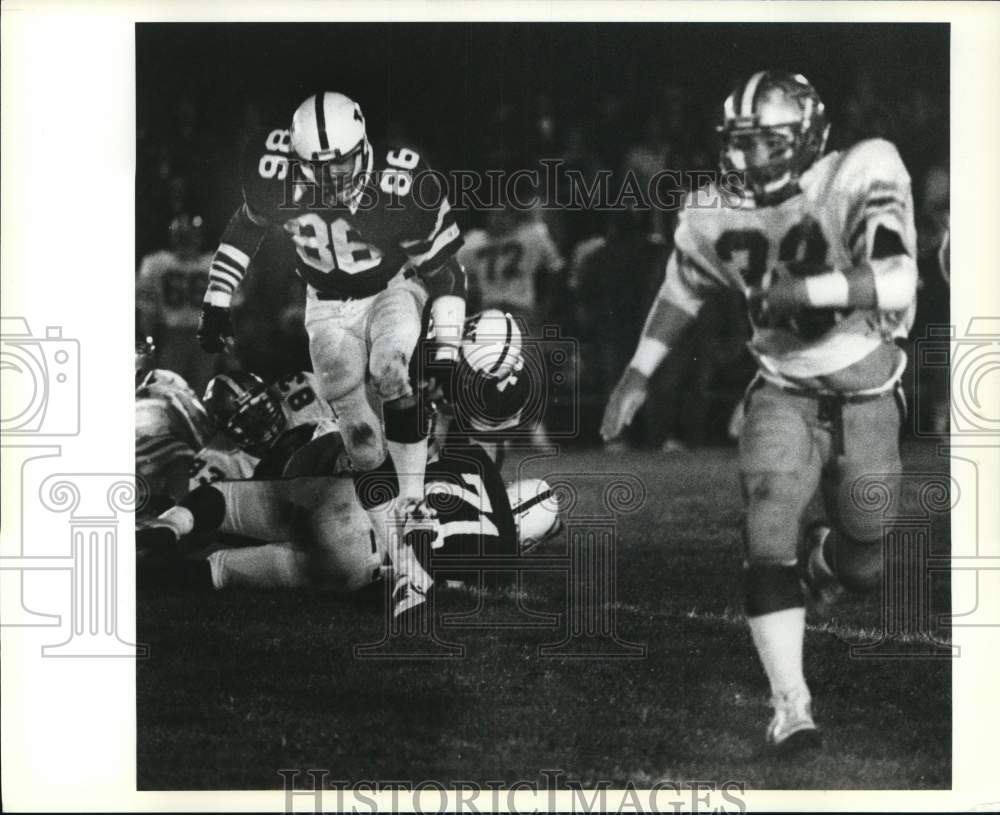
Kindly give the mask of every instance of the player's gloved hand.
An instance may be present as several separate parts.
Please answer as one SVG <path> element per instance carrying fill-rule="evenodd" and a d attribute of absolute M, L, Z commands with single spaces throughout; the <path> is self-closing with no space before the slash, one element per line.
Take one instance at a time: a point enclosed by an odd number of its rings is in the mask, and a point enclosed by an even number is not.
<path fill-rule="evenodd" d="M 614 389 L 605 410 L 600 431 L 603 441 L 610 441 L 618 437 L 625 427 L 630 425 L 636 413 L 646 400 L 648 392 L 648 378 L 629 365 Z"/>
<path fill-rule="evenodd" d="M 202 350 L 208 353 L 216 353 L 225 350 L 227 346 L 226 340 L 233 336 L 229 309 L 204 303 L 197 332 L 197 337 Z"/>

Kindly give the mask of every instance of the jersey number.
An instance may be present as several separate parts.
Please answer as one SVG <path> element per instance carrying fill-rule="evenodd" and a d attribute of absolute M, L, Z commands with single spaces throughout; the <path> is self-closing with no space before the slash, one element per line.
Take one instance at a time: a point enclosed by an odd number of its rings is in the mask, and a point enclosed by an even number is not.
<path fill-rule="evenodd" d="M 432 544 L 432 548 L 440 548 L 444 546 L 445 538 L 451 535 L 472 534 L 499 537 L 499 531 L 488 515 L 494 511 L 481 476 L 473 473 L 460 473 L 464 486 L 453 482 L 430 482 L 425 486 L 428 497 L 436 492 L 441 493 L 444 501 L 458 499 L 472 507 L 479 516 L 479 521 L 447 521 L 440 524 L 441 533 Z"/>
<path fill-rule="evenodd" d="M 297 218 L 291 223 L 297 226 L 297 234 L 293 233 L 293 239 L 297 246 L 301 257 L 312 267 L 324 273 L 336 271 L 351 274 L 363 272 L 376 266 L 381 262 L 382 256 L 378 249 L 362 240 L 359 233 L 350 227 L 346 220 L 339 218 L 328 225 L 317 213 L 308 213 Z"/>
<path fill-rule="evenodd" d="M 207 462 L 201 458 L 195 458 L 190 469 L 189 474 L 190 479 L 196 480 L 199 485 L 204 486 L 226 479 L 225 472 L 214 466 L 207 466 Z M 207 475 L 199 475 L 203 470 L 207 471 Z"/>
<path fill-rule="evenodd" d="M 407 195 L 412 187 L 412 177 L 411 172 L 417 165 L 419 161 L 419 155 L 413 151 L 403 147 L 399 150 L 387 152 L 386 161 L 390 168 L 381 172 L 380 187 L 383 192 L 391 196 L 400 197 Z"/>
<path fill-rule="evenodd" d="M 272 151 L 261 156 L 258 166 L 258 174 L 265 179 L 276 178 L 283 181 L 286 177 L 288 172 L 288 161 L 285 155 L 289 152 L 290 136 L 290 130 L 274 130 L 268 134 L 265 144 L 267 150 Z"/>
<path fill-rule="evenodd" d="M 277 382 L 277 387 L 282 394 L 287 404 L 292 411 L 297 411 L 302 409 L 316 401 L 316 395 L 313 389 L 307 384 L 300 388 L 292 390 L 297 386 L 307 382 L 306 377 L 300 373 Z"/>
<path fill-rule="evenodd" d="M 727 230 L 720 235 L 715 246 L 717 255 L 724 263 L 739 263 L 738 271 L 747 287 L 759 287 L 766 272 L 770 246 L 767 236 L 759 229 Z M 826 259 L 829 246 L 819 224 L 813 219 L 807 217 L 789 229 L 778 245 L 778 261 L 789 264 L 788 269 L 791 273 L 803 276 L 824 271 L 823 264 Z M 829 309 L 806 309 L 780 326 L 807 340 L 814 340 L 825 334 L 848 312 Z"/>
<path fill-rule="evenodd" d="M 493 245 L 482 248 L 476 254 L 477 258 L 485 264 L 485 276 L 491 282 L 495 282 L 499 276 L 506 280 L 513 279 L 520 276 L 521 262 L 524 252 L 524 248 L 522 244 L 516 241 L 507 242 Z"/>
<path fill-rule="evenodd" d="M 204 271 L 196 271 L 188 272 L 178 269 L 170 269 L 163 278 L 163 295 L 165 304 L 168 308 L 175 309 L 186 307 L 200 309 L 208 282 L 208 274 Z"/>

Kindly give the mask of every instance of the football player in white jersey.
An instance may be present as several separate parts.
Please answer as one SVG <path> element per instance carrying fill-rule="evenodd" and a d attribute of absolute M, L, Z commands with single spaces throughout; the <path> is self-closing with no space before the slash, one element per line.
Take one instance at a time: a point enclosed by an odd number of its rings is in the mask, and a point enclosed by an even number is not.
<path fill-rule="evenodd" d="M 183 376 L 196 393 L 201 393 L 212 375 L 214 360 L 201 352 L 193 335 L 199 320 L 200 309 L 208 283 L 211 254 L 202 250 L 202 218 L 196 215 L 180 214 L 172 220 L 169 227 L 170 247 L 150 254 L 143 258 L 136 281 L 136 306 L 143 333 L 154 336 L 159 353 L 158 364 Z"/>
<path fill-rule="evenodd" d="M 229 317 L 231 298 L 269 226 L 282 227 L 297 251 L 297 271 L 307 284 L 305 320 L 320 395 L 333 406 L 353 467 L 363 471 L 379 465 L 387 445 L 403 480 L 399 512 L 403 516 L 422 503 L 426 438 L 408 376 L 409 355 L 420 337 L 422 312 L 428 299 L 442 344 L 441 355 L 456 360 L 465 314 L 465 274 L 454 255 L 463 240 L 443 187 L 417 152 L 405 146 L 379 152 L 370 144 L 360 105 L 341 93 L 321 92 L 307 98 L 287 121 L 249 141 L 241 165 L 244 203 L 233 216 L 214 255 L 198 333 L 204 350 L 221 352 L 232 332 Z M 381 417 L 370 404 L 365 385 L 368 374 L 381 404 Z"/>
<path fill-rule="evenodd" d="M 140 517 L 154 515 L 163 507 L 181 498 L 187 491 L 187 476 L 197 452 L 212 435 L 213 425 L 204 407 L 184 379 L 172 371 L 151 368 L 156 349 L 151 338 L 139 336 L 136 346 L 136 387 L 135 398 L 136 420 L 136 474 L 142 485 L 146 501 L 139 510 Z"/>
<path fill-rule="evenodd" d="M 771 686 L 774 715 L 767 730 L 767 741 L 782 753 L 820 744 L 802 664 L 806 599 L 825 605 L 844 589 L 869 590 L 881 585 L 883 514 L 867 509 L 853 491 L 865 478 L 895 496 L 901 470 L 898 437 L 905 409 L 898 386 L 907 358 L 895 341 L 906 336 L 913 319 L 917 276 L 914 218 L 909 176 L 894 146 L 883 140 L 862 141 L 847 150 L 824 155 L 828 129 L 823 103 L 803 76 L 762 70 L 740 84 L 723 104 L 721 169 L 744 174 L 744 190 L 722 183 L 689 196 L 680 218 L 663 285 L 646 321 L 637 350 L 608 402 L 601 430 L 605 440 L 618 436 L 645 400 L 648 381 L 712 287 L 728 287 L 745 293 L 753 326 L 751 346 L 760 370 L 746 395 L 739 458 L 746 522 L 745 596 L 751 634 Z M 829 520 L 803 527 L 805 508 L 818 490 Z"/>

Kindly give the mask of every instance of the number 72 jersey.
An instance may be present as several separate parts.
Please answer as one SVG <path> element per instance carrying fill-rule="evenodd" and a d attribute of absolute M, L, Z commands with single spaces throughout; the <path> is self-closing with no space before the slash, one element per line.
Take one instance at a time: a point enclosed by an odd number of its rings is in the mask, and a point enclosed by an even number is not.
<path fill-rule="evenodd" d="M 792 273 L 823 272 L 827 266 L 846 271 L 870 260 L 875 233 L 881 226 L 897 234 L 909 256 L 917 257 L 910 178 L 893 144 L 882 140 L 867 140 L 846 151 L 826 155 L 801 176 L 799 192 L 776 206 L 755 207 L 752 202 L 735 202 L 733 193 L 721 194 L 714 187 L 690 196 L 675 233 L 675 245 L 661 296 L 689 313 L 695 313 L 707 290 L 720 286 L 747 292 L 752 288 L 768 288 L 778 264 L 791 264 Z M 915 307 L 915 292 L 909 308 L 891 313 L 857 309 L 809 309 L 777 326 L 755 326 L 751 347 L 762 364 L 790 377 L 811 377 L 831 373 L 853 364 L 893 337 L 905 337 L 912 323 Z"/>

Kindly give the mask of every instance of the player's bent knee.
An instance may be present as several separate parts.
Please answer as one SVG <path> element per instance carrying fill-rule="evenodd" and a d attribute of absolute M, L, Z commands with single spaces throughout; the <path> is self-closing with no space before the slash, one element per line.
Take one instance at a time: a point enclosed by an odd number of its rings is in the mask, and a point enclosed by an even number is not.
<path fill-rule="evenodd" d="M 365 423 L 343 427 L 343 440 L 351 463 L 356 470 L 365 471 L 376 468 L 382 460 L 385 454 L 380 437 L 375 428 Z"/>
<path fill-rule="evenodd" d="M 389 401 L 406 397 L 412 394 L 408 364 L 404 354 L 396 353 L 386 356 L 373 354 L 370 367 L 373 381 L 377 392 L 383 400 Z"/>

